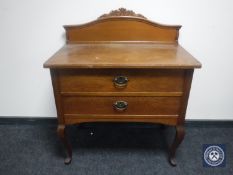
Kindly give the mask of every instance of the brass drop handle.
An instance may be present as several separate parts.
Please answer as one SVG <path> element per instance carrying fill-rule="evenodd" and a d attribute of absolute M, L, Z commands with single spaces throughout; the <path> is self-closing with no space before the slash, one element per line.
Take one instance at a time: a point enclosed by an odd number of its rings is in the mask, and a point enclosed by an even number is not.
<path fill-rule="evenodd" d="M 127 77 L 123 76 L 116 76 L 113 80 L 115 87 L 119 88 L 123 88 L 127 86 L 127 82 L 129 81 Z"/>
<path fill-rule="evenodd" d="M 125 111 L 127 108 L 128 107 L 128 103 L 124 101 L 116 101 L 113 105 L 114 109 L 118 111 Z"/>

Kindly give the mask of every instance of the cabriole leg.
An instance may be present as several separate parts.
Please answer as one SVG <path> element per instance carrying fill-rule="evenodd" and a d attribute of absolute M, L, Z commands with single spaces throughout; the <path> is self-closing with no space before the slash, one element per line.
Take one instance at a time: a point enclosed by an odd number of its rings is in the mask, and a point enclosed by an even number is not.
<path fill-rule="evenodd" d="M 185 131 L 184 126 L 180 125 L 176 126 L 176 135 L 174 140 L 171 146 L 169 156 L 169 162 L 172 166 L 176 166 L 175 154 L 178 147 L 183 140 L 185 133 Z"/>
<path fill-rule="evenodd" d="M 66 130 L 65 125 L 58 125 L 57 132 L 57 133 L 63 144 L 65 148 L 66 153 L 66 157 L 64 161 L 65 164 L 70 164 L 72 159 L 72 149 L 70 143 L 69 143 L 67 138 L 65 128 Z"/>

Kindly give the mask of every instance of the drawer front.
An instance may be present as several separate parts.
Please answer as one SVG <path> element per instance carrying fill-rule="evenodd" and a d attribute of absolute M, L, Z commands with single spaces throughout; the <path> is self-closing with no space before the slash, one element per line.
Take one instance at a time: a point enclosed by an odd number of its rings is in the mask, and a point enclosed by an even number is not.
<path fill-rule="evenodd" d="M 63 109 L 64 114 L 81 114 L 86 115 L 90 114 L 103 115 L 178 115 L 180 107 L 180 97 L 63 97 Z M 127 103 L 127 105 L 124 104 Z"/>
<path fill-rule="evenodd" d="M 82 69 L 78 70 L 70 69 L 63 69 L 65 70 L 60 70 L 59 74 L 60 80 L 60 88 L 61 92 L 107 92 L 183 92 L 183 84 L 184 70 L 149 70 L 137 69 L 139 70 L 133 69 L 129 70 L 119 69 L 106 69 L 102 70 L 92 69 Z M 126 78 L 128 81 L 127 83 Z"/>

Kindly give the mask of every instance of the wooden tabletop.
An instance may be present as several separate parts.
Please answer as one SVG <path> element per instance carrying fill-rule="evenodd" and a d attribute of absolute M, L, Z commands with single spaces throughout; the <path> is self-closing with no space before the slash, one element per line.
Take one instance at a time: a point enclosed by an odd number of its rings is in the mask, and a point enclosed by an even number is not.
<path fill-rule="evenodd" d="M 86 43 L 84 44 L 66 44 L 47 61 L 43 64 L 45 68 L 170 68 L 179 69 L 200 68 L 202 64 L 198 61 L 183 48 L 179 44 L 173 43 L 108 43 Z"/>

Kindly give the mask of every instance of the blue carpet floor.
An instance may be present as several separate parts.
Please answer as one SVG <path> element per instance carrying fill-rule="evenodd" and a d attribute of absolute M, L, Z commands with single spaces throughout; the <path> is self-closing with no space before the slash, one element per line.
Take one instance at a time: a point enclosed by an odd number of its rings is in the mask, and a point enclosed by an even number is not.
<path fill-rule="evenodd" d="M 71 165 L 64 165 L 63 160 L 63 148 L 56 134 L 56 126 L 51 124 L 50 125 L 4 124 L 0 126 L 0 175 L 99 175 L 233 175 L 233 127 L 220 128 L 214 127 L 187 127 L 185 139 L 177 151 L 177 167 L 170 166 L 167 160 L 167 149 L 174 136 L 174 128 L 170 127 L 163 129 L 159 127 L 123 127 L 116 125 L 106 125 L 90 127 L 78 126 L 72 126 L 67 129 L 73 146 L 73 159 Z M 202 144 L 226 144 L 226 167 L 208 168 L 203 167 L 202 154 Z"/>

